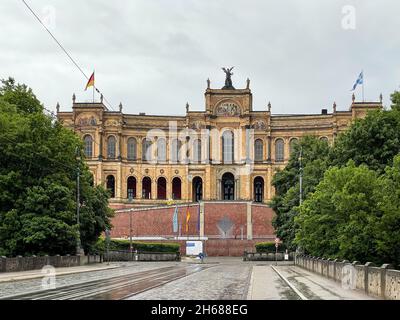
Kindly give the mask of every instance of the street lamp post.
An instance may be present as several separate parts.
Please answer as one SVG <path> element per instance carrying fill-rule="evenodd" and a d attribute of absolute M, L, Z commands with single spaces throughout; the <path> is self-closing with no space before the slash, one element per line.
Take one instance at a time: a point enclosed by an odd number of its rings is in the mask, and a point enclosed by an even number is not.
<path fill-rule="evenodd" d="M 80 162 L 79 147 L 76 148 L 76 153 L 78 162 L 77 167 L 77 196 L 76 200 L 77 214 L 77 235 L 76 252 L 77 256 L 82 254 L 81 242 L 80 231 L 80 166 L 79 168 Z"/>
<path fill-rule="evenodd" d="M 130 210 L 129 213 L 130 229 L 130 255 L 132 260 L 133 260 L 132 253 L 133 255 L 133 250 L 132 233 L 132 210 Z M 129 203 L 132 203 L 133 199 L 133 197 L 131 193 L 129 195 Z"/>
<path fill-rule="evenodd" d="M 299 203 L 301 207 L 303 200 L 303 176 L 302 159 L 302 154 L 303 152 L 302 147 L 301 145 L 300 151 L 299 164 L 300 162 L 299 175 L 299 182 L 300 194 Z"/>
<path fill-rule="evenodd" d="M 301 145 L 300 149 L 299 164 L 299 190 L 300 188 L 299 195 L 299 205 L 301 206 L 303 202 L 303 173 L 302 160 L 303 150 Z M 296 265 L 297 259 L 297 255 L 299 251 L 300 248 L 298 247 L 297 246 L 294 258 L 295 265 Z"/>

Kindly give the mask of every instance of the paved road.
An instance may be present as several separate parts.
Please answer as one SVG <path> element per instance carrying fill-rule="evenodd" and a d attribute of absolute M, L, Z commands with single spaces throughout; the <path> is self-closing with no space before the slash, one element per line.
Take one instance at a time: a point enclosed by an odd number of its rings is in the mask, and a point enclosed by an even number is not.
<path fill-rule="evenodd" d="M 362 292 L 357 290 L 344 289 L 341 284 L 298 267 L 292 266 L 272 266 L 253 266 L 252 277 L 247 298 L 257 300 L 267 300 L 271 299 L 276 300 L 370 300 L 374 298 L 367 296 Z"/>
<path fill-rule="evenodd" d="M 4 283 L 0 283 L 0 299 L 25 299 L 34 300 L 38 299 L 53 300 L 63 299 L 108 300 L 119 300 L 123 299 L 134 300 L 240 300 L 253 299 L 257 300 L 338 299 L 369 299 L 360 292 L 343 289 L 339 284 L 296 267 L 288 265 L 273 266 L 269 263 L 261 263 L 244 262 L 239 259 L 229 258 L 209 258 L 206 263 L 202 264 L 195 260 L 187 260 L 183 262 L 141 263 L 136 262 L 119 264 L 113 269 L 81 273 L 60 275 L 56 277 L 56 289 L 50 290 L 42 290 L 41 279 L 34 279 Z"/>

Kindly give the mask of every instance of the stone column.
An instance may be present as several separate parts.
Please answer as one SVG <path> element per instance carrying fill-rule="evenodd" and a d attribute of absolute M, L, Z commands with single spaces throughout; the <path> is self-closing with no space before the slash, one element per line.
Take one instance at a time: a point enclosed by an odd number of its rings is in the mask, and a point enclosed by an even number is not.
<path fill-rule="evenodd" d="M 271 139 L 272 139 L 269 133 L 268 138 L 268 159 L 267 159 L 270 163 L 271 159 L 271 145 L 272 147 Z"/>
<path fill-rule="evenodd" d="M 211 149 L 212 149 L 211 140 L 211 134 L 210 129 L 211 131 L 211 126 L 207 126 L 206 128 L 207 130 L 206 137 L 207 135 L 206 142 L 206 147 L 207 153 L 205 158 L 207 159 L 207 164 L 210 164 L 212 160 Z"/>
<path fill-rule="evenodd" d="M 138 175 L 137 176 L 136 191 L 136 195 L 137 199 L 143 199 L 143 195 L 142 182 L 143 177 L 142 177 Z"/>
<path fill-rule="evenodd" d="M 152 184 L 151 197 L 152 200 L 157 200 L 157 183 L 156 176 Z"/>
<path fill-rule="evenodd" d="M 235 200 L 241 200 L 240 197 L 240 179 L 235 179 Z"/>
<path fill-rule="evenodd" d="M 116 180 L 116 197 L 121 199 L 126 197 L 123 194 L 123 184 L 124 182 L 122 180 L 122 166 L 120 162 L 119 167 L 117 172 L 118 180 L 117 182 Z"/>
<path fill-rule="evenodd" d="M 101 161 L 103 160 L 103 131 L 101 128 L 99 131 L 99 154 L 98 158 L 100 162 Z"/>
<path fill-rule="evenodd" d="M 380 283 L 381 287 L 381 292 L 380 294 L 383 299 L 386 299 L 386 278 L 387 270 L 393 268 L 393 266 L 389 264 L 383 264 L 381 267 L 381 279 Z"/>
<path fill-rule="evenodd" d="M 217 186 L 216 184 L 217 192 L 217 200 L 222 200 L 221 189 L 222 188 L 221 183 L 221 179 L 217 179 Z"/>
<path fill-rule="evenodd" d="M 122 132 L 118 132 L 118 161 L 122 162 Z"/>
<path fill-rule="evenodd" d="M 253 203 L 249 202 L 247 204 L 247 240 L 252 240 L 253 238 L 252 220 L 252 204 Z"/>
<path fill-rule="evenodd" d="M 246 125 L 245 128 L 245 136 L 246 142 L 245 140 L 246 156 L 246 162 L 247 164 L 251 163 L 251 162 L 250 147 L 251 149 L 250 142 L 254 139 L 250 139 L 250 128 L 252 128 L 248 125 Z M 254 155 L 253 156 L 254 158 Z"/>
<path fill-rule="evenodd" d="M 139 136 L 137 136 L 137 147 L 136 151 L 137 155 L 137 160 L 140 162 L 138 163 L 142 163 L 142 151 L 143 137 Z"/>

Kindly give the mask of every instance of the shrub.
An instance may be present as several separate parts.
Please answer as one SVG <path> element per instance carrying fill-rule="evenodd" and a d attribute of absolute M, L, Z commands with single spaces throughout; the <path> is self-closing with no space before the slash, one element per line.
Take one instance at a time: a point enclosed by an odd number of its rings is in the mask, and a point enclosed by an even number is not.
<path fill-rule="evenodd" d="M 267 253 L 275 253 L 276 251 L 275 242 L 263 242 L 255 245 L 256 249 L 257 252 L 262 253 L 262 252 Z M 278 250 L 279 252 L 286 251 L 287 247 L 283 244 L 279 244 Z"/>
<path fill-rule="evenodd" d="M 180 251 L 180 245 L 175 243 L 156 243 L 136 242 L 132 242 L 133 250 L 137 250 L 139 252 L 152 252 L 175 253 Z M 108 249 L 111 251 L 126 251 L 130 249 L 130 240 L 120 240 L 112 239 L 109 243 Z M 105 238 L 100 238 L 94 247 L 93 252 L 98 254 L 103 253 L 107 250 L 107 246 Z"/>

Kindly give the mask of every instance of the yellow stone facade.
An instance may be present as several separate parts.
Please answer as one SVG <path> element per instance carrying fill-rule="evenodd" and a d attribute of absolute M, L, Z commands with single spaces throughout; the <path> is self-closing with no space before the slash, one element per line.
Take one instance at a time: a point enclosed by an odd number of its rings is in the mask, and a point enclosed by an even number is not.
<path fill-rule="evenodd" d="M 205 111 L 191 111 L 187 104 L 185 116 L 160 116 L 141 114 L 123 114 L 121 105 L 118 111 L 109 111 L 102 102 L 94 103 L 77 103 L 73 97 L 72 112 L 62 112 L 58 110 L 58 118 L 67 127 L 81 135 L 85 142 L 87 156 L 87 162 L 96 183 L 112 189 L 114 196 L 110 201 L 115 205 L 133 205 L 137 206 L 196 201 L 199 197 L 203 200 L 254 200 L 265 203 L 272 199 L 274 192 L 271 182 L 276 171 L 283 168 L 289 160 L 291 144 L 295 140 L 307 135 L 314 135 L 333 143 L 339 133 L 345 130 L 354 119 L 364 117 L 369 110 L 382 108 L 382 102 L 353 102 L 347 111 L 337 111 L 335 104 L 331 113 L 326 110 L 320 114 L 276 115 L 271 114 L 271 103 L 262 111 L 253 111 L 252 95 L 248 81 L 247 88 L 230 90 L 216 89 L 207 88 L 205 94 Z M 149 157 L 143 158 L 144 139 L 149 139 Z M 174 159 L 177 143 L 176 138 L 181 142 L 179 162 Z M 144 178 L 152 183 L 144 184 Z M 256 139 L 259 147 L 255 150 Z M 234 156 L 233 162 L 230 158 L 233 152 Z M 136 149 L 133 147 L 136 140 Z M 179 179 L 181 184 L 179 192 Z"/>

